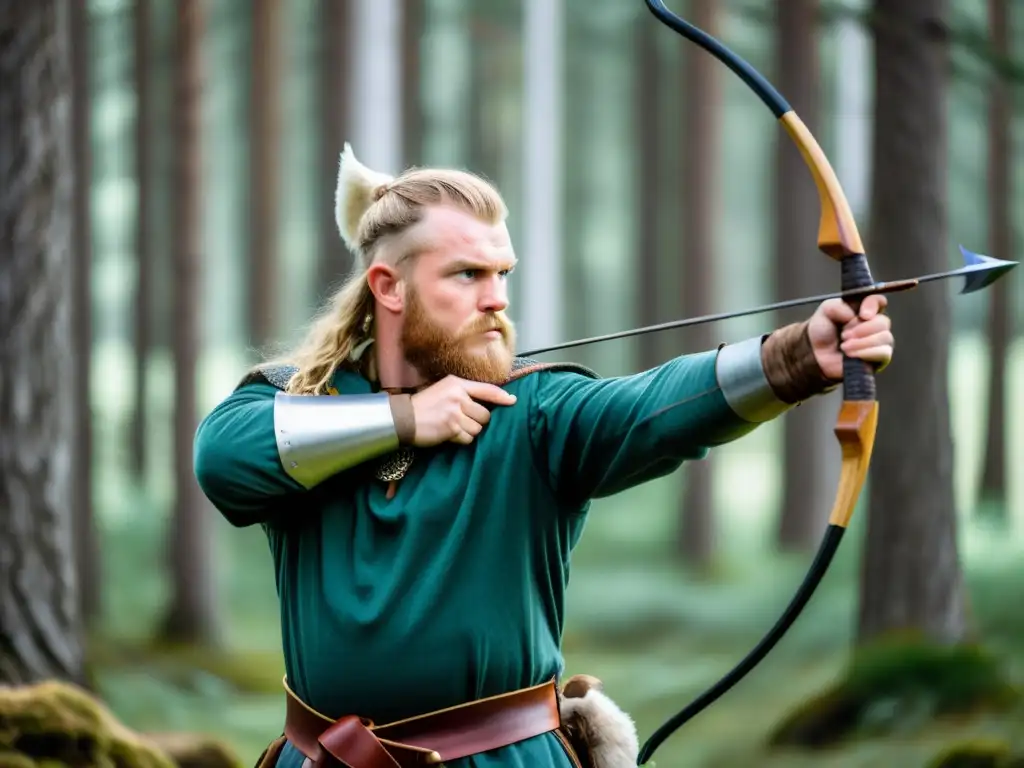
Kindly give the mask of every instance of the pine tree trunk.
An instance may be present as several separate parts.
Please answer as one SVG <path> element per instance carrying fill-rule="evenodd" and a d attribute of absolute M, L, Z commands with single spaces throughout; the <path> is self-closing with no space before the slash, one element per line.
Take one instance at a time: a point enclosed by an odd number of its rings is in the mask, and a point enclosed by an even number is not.
<path fill-rule="evenodd" d="M 74 365 L 74 433 L 72 455 L 72 492 L 69 498 L 73 508 L 75 553 L 80 604 L 83 620 L 88 626 L 98 618 L 101 608 L 101 565 L 93 502 L 93 422 L 91 412 L 92 297 L 91 284 L 92 261 L 91 192 L 91 116 L 89 20 L 85 3 L 70 3 L 69 8 L 69 29 L 72 62 L 72 150 L 74 161 L 72 274 L 72 342 Z"/>
<path fill-rule="evenodd" d="M 683 112 L 684 138 L 680 176 L 683 180 L 682 233 L 683 253 L 682 300 L 685 314 L 690 317 L 714 312 L 716 250 L 714 233 L 718 206 L 717 161 L 720 142 L 720 65 L 698 46 L 687 46 L 684 66 L 687 106 Z M 703 461 L 690 463 L 683 468 L 684 489 L 680 518 L 679 549 L 687 566 L 698 573 L 711 565 L 715 544 L 715 512 L 713 488 L 713 459 L 709 457 Z M 717 0 L 692 0 L 690 14 L 693 24 L 713 35 L 717 33 L 719 9 Z M 717 338 L 713 325 L 705 324 L 686 331 L 687 349 L 698 350 L 714 349 Z"/>
<path fill-rule="evenodd" d="M 318 206 L 320 224 L 316 293 L 317 303 L 323 301 L 332 289 L 339 285 L 352 267 L 353 261 L 341 238 L 336 225 L 333 205 L 339 160 L 344 141 L 350 138 L 351 126 L 349 103 L 351 93 L 350 82 L 352 75 L 351 47 L 349 43 L 351 32 L 352 0 L 320 0 L 319 7 L 322 31 L 320 57 L 321 163 L 321 196 Z"/>
<path fill-rule="evenodd" d="M 131 468 L 137 479 L 144 479 L 147 462 L 148 400 L 148 379 L 147 368 L 152 342 L 152 263 L 155 252 L 151 202 L 153 179 L 151 164 L 153 146 L 150 38 L 151 0 L 135 0 L 133 8 L 134 46 L 133 78 L 136 102 L 135 129 L 136 222 L 135 241 L 136 274 L 134 332 L 133 344 L 135 370 L 133 406 L 130 439 Z"/>
<path fill-rule="evenodd" d="M 833 396 L 811 400 L 783 416 L 784 452 L 783 478 L 777 544 L 781 551 L 805 552 L 814 548 L 822 534 L 836 486 L 841 452 L 832 430 L 838 405 Z M 795 144 L 779 130 L 775 154 L 775 233 L 774 241 L 778 300 L 833 291 L 838 287 L 839 274 L 833 263 L 817 251 L 816 238 L 820 204 L 814 181 Z M 776 0 L 776 44 L 779 88 L 814 134 L 820 125 L 820 68 L 817 41 L 818 0 Z M 777 326 L 807 319 L 806 308 L 779 312 Z"/>
<path fill-rule="evenodd" d="M 0 264 L 0 503 L 0 684 L 26 684 L 50 678 L 83 683 L 83 659 L 73 537 L 72 457 L 76 415 L 73 377 L 60 374 L 74 356 L 71 304 L 73 201 L 73 167 L 68 118 L 72 91 L 68 21 L 64 4 L 55 0 L 0 0 L 0 171 L 0 238 L 4 251 Z"/>
<path fill-rule="evenodd" d="M 174 206 L 175 216 L 173 256 L 174 276 L 173 342 L 175 381 L 175 394 L 173 419 L 175 503 L 170 534 L 173 601 L 163 628 L 164 639 L 208 645 L 218 640 L 212 569 L 211 515 L 193 474 L 192 445 L 197 425 L 196 376 L 199 347 L 199 300 L 201 295 L 202 195 L 201 113 L 204 76 L 202 53 L 205 0 L 177 0 L 177 49 L 175 57 L 176 143 Z"/>
<path fill-rule="evenodd" d="M 277 268 L 280 176 L 278 166 L 280 161 L 281 83 L 281 56 L 284 14 L 282 0 L 255 0 L 252 5 L 251 18 L 249 97 L 250 109 L 249 165 L 251 178 L 248 188 L 250 199 L 249 219 L 248 312 L 248 343 L 258 349 L 268 344 L 277 329 Z"/>
<path fill-rule="evenodd" d="M 660 56 L 657 40 L 661 30 L 644 15 L 640 15 L 636 24 L 635 65 L 635 135 L 642 137 L 636 147 L 638 176 L 636 180 L 637 216 L 635 259 L 638 265 L 634 305 L 636 309 L 635 321 L 638 326 L 652 325 L 664 320 L 660 287 L 664 278 L 659 268 L 666 255 L 661 236 L 661 213 L 664 208 L 661 181 L 665 164 L 663 118 L 661 111 L 660 86 L 665 65 Z M 637 362 L 641 370 L 652 368 L 662 362 L 662 334 L 655 333 L 636 336 Z"/>
<path fill-rule="evenodd" d="M 998 281 L 989 288 L 988 338 L 990 359 L 985 450 L 980 492 L 982 504 L 978 508 L 982 514 L 1003 524 L 1007 523 L 1006 381 L 1013 312 L 1010 301 L 1011 289 L 1015 283 L 1014 276 Z M 1011 174 L 1014 167 L 1010 133 L 1011 125 L 1010 86 L 1001 72 L 992 71 L 990 88 L 988 166 L 989 200 L 989 230 L 990 256 L 1007 260 L 1013 260 L 1013 235 Z M 995 55 L 1009 56 L 1009 24 L 1007 0 L 989 0 L 989 22 Z"/>
<path fill-rule="evenodd" d="M 422 164 L 422 143 L 423 125 L 421 103 L 421 39 L 424 32 L 425 10 L 425 0 L 404 0 L 401 6 L 402 72 L 401 76 L 403 137 L 402 142 L 403 167 Z"/>
<path fill-rule="evenodd" d="M 863 559 L 858 637 L 862 643 L 895 631 L 916 631 L 935 642 L 957 642 L 965 636 L 966 622 L 962 575 L 958 559 L 948 378 L 951 302 L 945 290 L 924 289 L 900 296 L 889 305 L 898 346 L 893 365 L 878 377 L 880 416 L 871 474 L 865 550 Z M 875 0 L 875 76 L 876 116 L 874 125 L 870 254 L 893 275 L 925 274 L 946 269 L 948 258 L 946 180 L 948 46 L 941 29 L 947 14 L 945 0 Z"/>

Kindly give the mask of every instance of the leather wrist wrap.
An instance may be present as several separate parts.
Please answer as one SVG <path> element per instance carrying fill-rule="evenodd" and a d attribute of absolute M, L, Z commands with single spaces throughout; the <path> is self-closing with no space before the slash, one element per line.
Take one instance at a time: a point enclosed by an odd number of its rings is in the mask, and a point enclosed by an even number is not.
<path fill-rule="evenodd" d="M 809 322 L 805 321 L 788 325 L 771 333 L 762 345 L 762 360 L 766 377 L 777 397 L 785 403 L 795 404 L 827 391 L 838 383 L 826 377 L 822 372 L 815 357 L 808 333 Z"/>
<path fill-rule="evenodd" d="M 400 444 L 405 445 L 411 445 L 415 437 L 415 416 L 410 394 L 391 394 L 389 400 L 395 426 L 396 433 Z"/>

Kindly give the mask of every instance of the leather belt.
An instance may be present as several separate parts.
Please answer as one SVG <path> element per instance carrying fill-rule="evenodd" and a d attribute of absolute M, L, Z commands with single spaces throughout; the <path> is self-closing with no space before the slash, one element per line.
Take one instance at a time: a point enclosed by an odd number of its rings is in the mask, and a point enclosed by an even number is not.
<path fill-rule="evenodd" d="M 341 765 L 350 768 L 415 768 L 432 765 L 509 745 L 560 728 L 560 719 L 555 681 L 378 726 L 366 719 L 351 714 L 333 720 L 317 712 L 300 700 L 284 680 L 287 699 L 285 736 L 308 759 L 304 765 L 322 766 Z"/>

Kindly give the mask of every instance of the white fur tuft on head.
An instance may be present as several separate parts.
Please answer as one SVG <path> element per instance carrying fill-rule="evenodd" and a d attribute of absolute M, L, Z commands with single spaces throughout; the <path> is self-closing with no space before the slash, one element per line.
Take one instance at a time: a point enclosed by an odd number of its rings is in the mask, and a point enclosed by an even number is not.
<path fill-rule="evenodd" d="M 335 208 L 336 222 L 342 239 L 350 249 L 354 249 L 356 232 L 363 216 L 376 199 L 379 188 L 388 184 L 394 180 L 393 176 L 370 169 L 357 159 L 350 144 L 346 141 L 340 158 L 335 200 Z"/>

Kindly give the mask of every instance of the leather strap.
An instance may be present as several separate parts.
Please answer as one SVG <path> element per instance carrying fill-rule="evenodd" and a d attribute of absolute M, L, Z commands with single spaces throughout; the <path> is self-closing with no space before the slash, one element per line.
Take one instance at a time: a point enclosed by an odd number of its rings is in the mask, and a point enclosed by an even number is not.
<path fill-rule="evenodd" d="M 300 700 L 284 681 L 287 696 L 285 735 L 315 766 L 343 765 L 347 768 L 419 768 L 506 746 L 559 728 L 561 724 L 555 682 L 551 681 L 541 685 L 378 726 L 354 715 L 346 715 L 335 721 L 317 712 Z"/>

